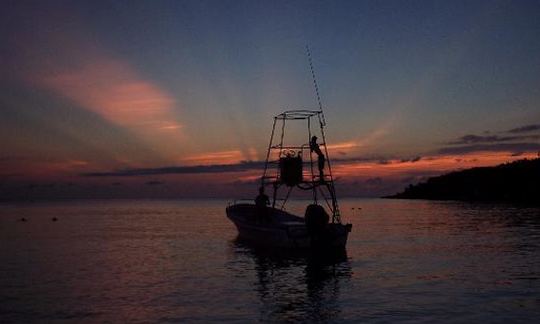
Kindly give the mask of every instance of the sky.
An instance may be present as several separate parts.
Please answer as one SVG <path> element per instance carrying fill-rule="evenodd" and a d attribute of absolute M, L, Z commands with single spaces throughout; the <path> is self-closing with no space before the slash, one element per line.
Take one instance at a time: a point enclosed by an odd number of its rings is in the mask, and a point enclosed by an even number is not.
<path fill-rule="evenodd" d="M 327 124 L 326 133 L 338 194 L 345 196 L 379 196 L 399 191 L 408 185 L 445 172 L 535 157 L 540 153 L 540 7 L 539 1 L 8 1 L 0 3 L 0 195 L 5 199 L 237 197 L 255 194 L 272 127 L 273 116 L 290 109 L 319 109 L 305 48 L 309 44 Z"/>

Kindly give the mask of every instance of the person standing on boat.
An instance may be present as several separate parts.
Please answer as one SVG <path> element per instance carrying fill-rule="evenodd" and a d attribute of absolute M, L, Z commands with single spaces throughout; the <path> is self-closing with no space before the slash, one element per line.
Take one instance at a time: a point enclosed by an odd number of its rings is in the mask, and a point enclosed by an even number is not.
<path fill-rule="evenodd" d="M 325 157 L 319 146 L 317 142 L 317 138 L 316 136 L 312 136 L 310 143 L 310 151 L 316 153 L 318 157 L 318 167 L 320 175 L 320 181 L 324 181 L 324 174 L 323 174 L 325 162 Z"/>
<path fill-rule="evenodd" d="M 259 187 L 259 195 L 255 198 L 256 212 L 257 213 L 256 218 L 257 221 L 267 220 L 268 221 L 269 220 L 267 206 L 270 205 L 270 201 L 268 196 L 264 193 L 264 186 Z"/>

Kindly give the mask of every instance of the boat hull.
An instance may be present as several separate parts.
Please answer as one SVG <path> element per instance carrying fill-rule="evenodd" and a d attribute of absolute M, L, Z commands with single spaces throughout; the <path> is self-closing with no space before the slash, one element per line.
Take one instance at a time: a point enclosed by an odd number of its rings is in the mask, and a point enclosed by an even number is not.
<path fill-rule="evenodd" d="M 235 204 L 226 208 L 227 217 L 235 224 L 240 238 L 258 245 L 271 247 L 301 249 L 316 248 L 344 248 L 347 242 L 348 234 L 351 228 L 351 224 L 328 224 L 324 230 L 324 235 L 317 237 L 311 237 L 303 218 L 278 209 L 272 208 L 261 209 L 252 204 Z"/>

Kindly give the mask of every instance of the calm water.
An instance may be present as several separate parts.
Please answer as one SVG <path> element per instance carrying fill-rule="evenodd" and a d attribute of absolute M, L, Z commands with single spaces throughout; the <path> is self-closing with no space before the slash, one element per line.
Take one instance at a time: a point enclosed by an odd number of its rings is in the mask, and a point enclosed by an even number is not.
<path fill-rule="evenodd" d="M 58 203 L 8 204 L 0 205 L 0 322 L 167 322 L 250 321 L 397 322 L 539 322 L 540 315 L 540 209 L 495 205 L 475 205 L 466 203 L 383 200 L 345 200 L 341 202 L 345 221 L 354 223 L 345 258 L 338 260 L 321 260 L 301 255 L 277 255 L 253 249 L 235 240 L 236 230 L 224 215 L 225 201 L 199 200 L 195 201 L 101 201 Z M 28 218 L 28 222 L 16 222 L 22 217 Z M 52 222 L 51 217 L 58 217 L 59 222 Z"/>

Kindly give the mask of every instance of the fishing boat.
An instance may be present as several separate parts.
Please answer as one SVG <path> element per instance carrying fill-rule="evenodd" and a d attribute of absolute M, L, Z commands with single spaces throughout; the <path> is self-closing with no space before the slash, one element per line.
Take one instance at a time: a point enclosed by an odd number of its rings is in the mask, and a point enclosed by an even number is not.
<path fill-rule="evenodd" d="M 325 134 L 326 121 L 323 111 L 310 53 L 308 48 L 307 53 L 319 106 L 317 110 L 288 110 L 279 114 L 274 117 L 263 173 L 260 179 L 259 194 L 254 200 L 248 201 L 242 200 L 229 203 L 226 209 L 227 216 L 235 225 L 238 231 L 239 238 L 260 245 L 285 248 L 345 248 L 349 232 L 352 228 L 352 224 L 342 224 Z M 300 195 L 307 203 L 303 217 L 287 211 L 287 204 L 294 195 L 293 191 L 301 191 Z M 271 199 L 265 192 L 271 192 Z"/>
<path fill-rule="evenodd" d="M 235 201 L 226 208 L 227 217 L 235 224 L 241 239 L 264 245 L 287 248 L 331 247 L 342 248 L 346 245 L 348 234 L 352 229 L 352 224 L 342 224 L 324 133 L 324 117 L 322 111 L 294 110 L 284 112 L 274 117 L 274 123 L 263 174 L 260 180 L 259 195 L 254 201 Z M 307 121 L 309 143 L 297 145 L 288 145 L 284 143 L 286 124 L 291 121 Z M 303 217 L 285 211 L 294 189 L 309 193 L 310 198 Z M 322 142 L 318 143 L 311 126 L 313 118 L 317 119 L 322 137 Z M 276 136 L 276 127 L 279 122 L 281 135 Z M 265 194 L 268 188 L 272 191 L 272 199 Z"/>

